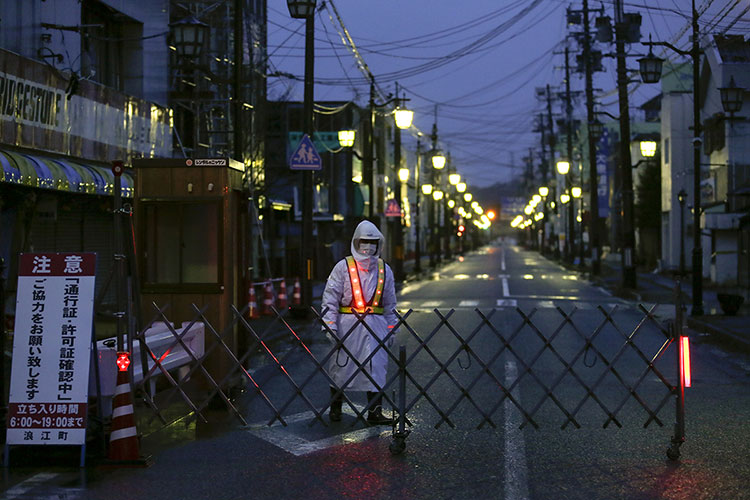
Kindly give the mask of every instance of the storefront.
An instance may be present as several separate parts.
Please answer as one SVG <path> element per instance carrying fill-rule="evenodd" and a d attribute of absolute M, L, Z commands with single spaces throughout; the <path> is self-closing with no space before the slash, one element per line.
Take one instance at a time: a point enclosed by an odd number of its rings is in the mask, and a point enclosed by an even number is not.
<path fill-rule="evenodd" d="M 10 315 L 14 307 L 18 256 L 19 252 L 86 251 L 97 252 L 97 301 L 106 305 L 114 295 L 107 291 L 113 256 L 112 211 L 113 176 L 110 165 L 114 159 L 124 160 L 127 166 L 136 157 L 170 156 L 172 149 L 172 130 L 169 110 L 91 82 L 78 80 L 74 75 L 0 49 L 0 256 L 5 262 L 3 276 L 6 280 L 6 314 Z M 130 168 L 122 176 L 125 202 L 134 195 L 135 178 Z"/>

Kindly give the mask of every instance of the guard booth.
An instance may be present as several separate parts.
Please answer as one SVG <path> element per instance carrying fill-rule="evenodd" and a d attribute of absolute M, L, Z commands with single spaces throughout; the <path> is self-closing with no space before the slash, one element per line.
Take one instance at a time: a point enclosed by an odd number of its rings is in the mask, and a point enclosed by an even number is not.
<path fill-rule="evenodd" d="M 194 319 L 197 314 L 192 306 L 207 307 L 204 317 L 216 331 L 223 334 L 222 339 L 234 353 L 238 353 L 238 341 L 236 329 L 225 331 L 232 322 L 231 306 L 236 303 L 240 308 L 243 300 L 242 272 L 246 246 L 246 208 L 242 191 L 243 164 L 227 158 L 193 159 L 170 159 L 134 159 L 133 166 L 136 171 L 136 187 L 134 200 L 135 226 L 135 249 L 140 288 L 140 308 L 143 325 L 147 325 L 155 315 L 154 303 L 161 307 L 168 305 L 166 317 L 177 326 Z M 204 365 L 218 382 L 232 369 L 232 361 L 224 349 L 217 348 Z M 205 343 L 206 353 L 217 341 L 215 336 L 206 332 Z"/>

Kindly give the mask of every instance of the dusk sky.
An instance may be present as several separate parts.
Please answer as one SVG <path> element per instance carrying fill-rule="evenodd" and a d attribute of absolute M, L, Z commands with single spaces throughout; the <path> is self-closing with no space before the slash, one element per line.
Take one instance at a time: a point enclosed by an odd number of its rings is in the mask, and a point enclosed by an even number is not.
<path fill-rule="evenodd" d="M 405 149 L 415 151 L 417 130 L 429 136 L 435 119 L 436 104 L 439 142 L 443 150 L 449 152 L 458 172 L 473 186 L 484 187 L 519 176 L 530 147 L 539 150 L 539 134 L 533 132 L 535 116 L 544 110 L 534 91 L 549 84 L 553 93 L 564 90 L 564 47 L 569 44 L 572 65 L 581 47 L 567 35 L 583 26 L 567 27 L 566 8 L 581 10 L 582 4 L 555 0 L 466 0 L 459 2 L 420 0 L 317 0 L 320 9 L 316 17 L 316 101 L 351 100 L 363 106 L 368 102 L 369 84 L 351 48 L 342 42 L 343 24 L 375 80 L 381 97 L 394 92 L 396 81 L 415 114 L 413 130 L 402 135 Z M 281 71 L 298 75 L 299 79 L 269 78 L 269 98 L 302 100 L 304 65 L 304 21 L 290 18 L 285 2 L 272 0 L 268 5 L 270 72 Z M 642 14 L 641 40 L 668 41 L 683 49 L 689 46 L 691 0 L 643 0 L 625 3 L 625 11 Z M 746 33 L 750 26 L 750 0 L 696 0 L 702 32 Z M 604 57 L 605 71 L 594 76 L 598 108 L 617 113 L 615 59 Z M 659 85 L 630 84 L 632 108 L 659 93 Z M 647 53 L 647 47 L 637 43 L 629 46 L 628 68 L 636 69 L 638 56 Z M 604 9 L 604 15 L 614 18 L 614 0 L 590 2 L 590 10 Z M 572 90 L 583 90 L 583 75 L 574 73 L 571 79 Z M 573 106 L 579 118 L 586 110 L 583 99 Z M 603 53 L 614 53 L 614 44 L 596 44 Z M 680 59 L 664 49 L 655 51 L 665 57 Z M 561 101 L 552 106 L 557 115 L 563 110 Z"/>

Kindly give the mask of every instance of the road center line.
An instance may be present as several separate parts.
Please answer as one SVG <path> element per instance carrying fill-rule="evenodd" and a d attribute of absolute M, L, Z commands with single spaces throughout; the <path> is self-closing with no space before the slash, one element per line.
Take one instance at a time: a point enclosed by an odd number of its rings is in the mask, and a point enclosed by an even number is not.
<path fill-rule="evenodd" d="M 508 279 L 506 277 L 502 277 L 504 278 L 501 278 L 502 284 L 502 292 L 504 297 L 506 297 L 510 295 L 508 283 Z"/>
<path fill-rule="evenodd" d="M 500 249 L 501 261 L 501 270 L 504 271 L 506 270 L 505 254 L 505 250 L 504 247 L 501 247 Z"/>
<path fill-rule="evenodd" d="M 521 423 L 520 411 L 510 399 L 506 398 L 504 402 L 504 412 L 505 416 L 504 431 L 505 440 L 504 445 L 504 470 L 505 500 L 525 500 L 529 499 L 528 486 L 528 475 L 523 432 L 519 427 Z M 505 364 L 505 386 L 510 387 L 518 377 L 516 362 L 508 360 Z M 511 394 L 520 405 L 520 385 L 516 385 Z"/>

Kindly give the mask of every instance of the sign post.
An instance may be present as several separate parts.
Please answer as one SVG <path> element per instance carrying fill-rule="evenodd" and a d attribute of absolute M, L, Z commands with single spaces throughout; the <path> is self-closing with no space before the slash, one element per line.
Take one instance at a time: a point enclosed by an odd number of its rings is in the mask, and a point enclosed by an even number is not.
<path fill-rule="evenodd" d="M 85 463 L 85 451 L 94 300 L 96 253 L 26 253 L 20 255 L 15 328 L 10 384 L 4 465 L 9 466 L 9 445 L 81 445 L 81 468 Z"/>

